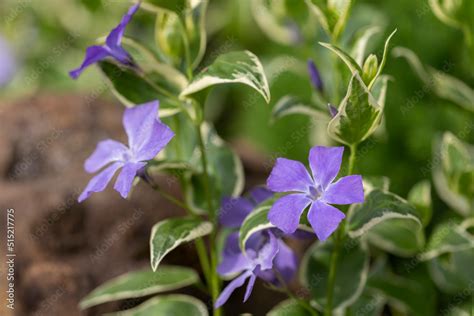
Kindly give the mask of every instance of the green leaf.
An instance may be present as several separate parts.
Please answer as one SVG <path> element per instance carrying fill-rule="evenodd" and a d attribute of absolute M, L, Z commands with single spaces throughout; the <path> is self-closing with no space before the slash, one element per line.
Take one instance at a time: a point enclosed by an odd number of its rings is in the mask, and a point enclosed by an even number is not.
<path fill-rule="evenodd" d="M 386 305 L 386 300 L 382 294 L 374 293 L 366 288 L 362 294 L 347 310 L 347 314 L 351 315 L 366 316 L 378 316 L 383 315 L 383 310 L 385 303 Z"/>
<path fill-rule="evenodd" d="M 345 239 L 341 246 L 339 255 L 337 261 L 337 273 L 335 279 L 334 295 L 333 299 L 334 313 L 340 311 L 354 303 L 360 296 L 364 288 L 367 279 L 369 267 L 369 256 L 365 246 L 356 239 Z M 334 250 L 332 241 L 327 241 L 323 243 L 316 243 L 307 251 L 302 260 L 300 271 L 300 281 L 306 288 L 310 290 L 314 304 L 322 311 L 326 303 L 326 296 L 327 284 L 331 255 Z"/>
<path fill-rule="evenodd" d="M 257 232 L 267 229 L 276 227 L 268 221 L 268 213 L 275 199 L 269 199 L 260 205 L 246 217 L 240 228 L 239 233 L 239 244 L 241 249 L 245 252 L 245 247 L 246 243 L 251 236 Z M 298 229 L 313 233 L 312 228 L 306 220 L 306 216 L 302 216 Z"/>
<path fill-rule="evenodd" d="M 174 295 L 160 296 L 151 299 L 134 308 L 113 314 L 109 314 L 112 316 L 158 316 L 208 316 L 207 308 L 205 304 L 196 298 L 186 295 L 176 294 L 172 294 Z"/>
<path fill-rule="evenodd" d="M 384 49 L 382 57 L 382 59 L 378 68 L 377 72 L 375 76 L 372 80 L 368 85 L 368 89 L 371 90 L 377 79 L 381 74 L 386 63 L 388 50 L 391 38 L 394 36 L 397 31 L 397 29 L 395 29 L 388 37 L 385 42 Z"/>
<path fill-rule="evenodd" d="M 155 12 L 159 12 L 165 10 L 169 12 L 175 13 L 179 15 L 186 9 L 186 6 L 187 0 L 175 0 L 171 1 L 167 0 L 144 0 L 141 7 L 147 10 L 151 10 Z"/>
<path fill-rule="evenodd" d="M 420 256 L 420 260 L 429 260 L 445 254 L 468 250 L 474 248 L 474 237 L 466 230 L 474 225 L 473 219 L 465 220 L 460 226 L 453 218 L 449 221 L 438 225 L 434 230 L 427 245 L 426 251 Z"/>
<path fill-rule="evenodd" d="M 232 83 L 240 83 L 250 86 L 262 95 L 267 103 L 270 101 L 270 93 L 268 83 L 262 66 L 257 56 L 248 51 L 238 51 L 220 55 L 210 66 L 205 68 L 202 72 L 198 74 L 190 84 L 182 91 L 181 96 L 188 96 L 205 89 L 219 84 Z"/>
<path fill-rule="evenodd" d="M 290 316 L 288 315 L 295 316 L 311 316 L 311 313 L 304 308 L 296 301 L 292 299 L 288 299 L 281 302 L 273 308 L 268 312 L 267 316 Z"/>
<path fill-rule="evenodd" d="M 171 93 L 177 95 L 188 85 L 187 79 L 181 72 L 169 65 L 158 61 L 154 53 L 148 48 L 134 40 L 127 37 L 122 37 L 122 44 L 133 57 L 134 60 L 138 63 L 140 67 L 150 79 L 153 83 L 165 89 Z"/>
<path fill-rule="evenodd" d="M 426 282 L 425 277 L 421 271 L 415 271 L 411 273 L 410 277 L 396 275 L 389 271 L 385 270 L 370 276 L 367 285 L 370 289 L 387 298 L 389 304 L 393 307 L 402 315 L 411 315 L 416 316 L 435 315 L 436 299 L 436 292 L 431 283 Z M 422 280 L 420 276 L 424 278 Z"/>
<path fill-rule="evenodd" d="M 362 80 L 363 78 L 364 83 L 368 84 L 369 83 L 375 78 L 378 71 L 378 60 L 375 54 L 370 54 L 365 61 L 363 67 Z"/>
<path fill-rule="evenodd" d="M 339 106 L 337 115 L 329 122 L 328 128 L 328 132 L 331 137 L 337 141 L 341 142 L 348 145 L 358 144 L 370 136 L 380 124 L 383 112 L 383 108 L 379 105 L 362 80 L 358 73 L 354 72 L 345 97 Z"/>
<path fill-rule="evenodd" d="M 255 20 L 262 31 L 270 38 L 274 41 L 278 43 L 286 45 L 290 45 L 294 43 L 294 33 L 288 26 L 287 20 L 283 19 L 284 18 L 279 19 L 273 11 L 276 9 L 274 7 L 279 5 L 281 3 L 275 4 L 275 2 L 263 0 L 254 0 L 250 2 L 251 4 L 251 11 Z"/>
<path fill-rule="evenodd" d="M 425 85 L 439 97 L 447 100 L 469 111 L 474 112 L 474 90 L 460 80 L 445 73 L 428 66 L 424 66 L 414 52 L 406 48 L 401 47 L 393 48 L 393 55 L 396 57 L 404 57 L 409 63 L 412 68 Z"/>
<path fill-rule="evenodd" d="M 442 137 L 434 146 L 433 173 L 433 180 L 437 191 L 440 197 L 452 208 L 460 214 L 464 216 L 471 216 L 474 212 L 474 146 L 463 142 L 457 138 L 450 132 L 446 132 Z"/>
<path fill-rule="evenodd" d="M 290 95 L 286 95 L 279 100 L 275 105 L 272 111 L 272 115 L 271 119 L 273 122 L 286 116 L 296 114 L 300 114 L 310 116 L 315 118 L 324 119 L 326 120 L 328 118 L 328 114 L 321 111 L 317 109 L 312 106 L 302 103 L 299 99 L 295 97 Z"/>
<path fill-rule="evenodd" d="M 201 61 L 204 55 L 206 48 L 206 41 L 207 41 L 205 25 L 206 17 L 206 11 L 208 3 L 208 0 L 199 0 L 195 1 L 189 1 L 189 9 L 183 18 L 185 27 L 188 44 L 189 53 L 191 61 L 191 65 L 190 65 L 193 69 L 197 67 Z"/>
<path fill-rule="evenodd" d="M 349 236 L 353 238 L 363 236 L 371 243 L 384 250 L 400 256 L 409 256 L 414 254 L 420 250 L 424 245 L 424 237 L 420 215 L 416 209 L 405 200 L 392 193 L 382 191 L 378 189 L 374 189 L 366 198 L 364 203 L 352 207 L 349 212 L 347 228 Z"/>
<path fill-rule="evenodd" d="M 184 41 L 185 35 L 182 23 L 178 14 L 171 12 L 164 11 L 157 14 L 155 29 L 155 40 L 160 56 L 168 63 L 179 69 L 186 67 L 183 65 L 184 59 L 184 55 L 185 45 Z"/>
<path fill-rule="evenodd" d="M 164 220 L 154 225 L 152 229 L 150 240 L 151 264 L 153 271 L 156 271 L 162 259 L 171 251 L 180 245 L 184 243 L 209 234 L 213 228 L 210 222 L 195 218 L 184 217 L 186 218 L 172 218 Z"/>
<path fill-rule="evenodd" d="M 351 7 L 352 7 L 353 0 L 330 0 L 326 1 L 322 0 L 305 0 L 311 12 L 317 17 L 318 21 L 326 32 L 327 34 L 331 36 L 334 42 L 338 39 L 345 27 Z"/>
<path fill-rule="evenodd" d="M 100 69 L 106 78 L 113 92 L 120 101 L 127 106 L 131 106 L 157 100 L 160 100 L 160 116 L 166 116 L 178 112 L 179 108 L 175 101 L 171 99 L 165 89 L 160 88 L 155 84 L 130 68 L 118 66 L 114 63 L 107 61 L 103 61 L 99 63 Z"/>
<path fill-rule="evenodd" d="M 333 52 L 347 65 L 351 72 L 352 73 L 353 73 L 357 72 L 359 75 L 363 73 L 361 66 L 348 54 L 338 47 L 334 45 L 327 43 L 319 42 L 319 44 L 326 48 L 330 49 Z"/>
<path fill-rule="evenodd" d="M 168 266 L 162 265 L 158 271 L 154 272 L 147 269 L 127 273 L 110 280 L 101 285 L 85 297 L 79 304 L 81 309 L 85 309 L 93 306 L 107 302 L 124 299 L 141 297 L 159 293 L 178 289 L 198 282 L 199 278 L 198 274 L 193 270 L 189 268 L 177 266 Z"/>
<path fill-rule="evenodd" d="M 371 26 L 366 28 L 361 31 L 361 35 L 357 37 L 352 49 L 351 54 L 358 65 L 362 65 L 365 58 L 368 44 L 371 38 L 382 30 L 379 26 Z"/>
<path fill-rule="evenodd" d="M 423 225 L 426 226 L 430 222 L 432 215 L 431 185 L 428 180 L 424 180 L 417 183 L 410 191 L 408 195 L 408 200 L 411 204 L 415 206 L 420 214 Z"/>
<path fill-rule="evenodd" d="M 210 181 L 213 185 L 213 201 L 214 207 L 217 207 L 224 196 L 239 196 L 242 192 L 245 180 L 244 176 L 243 167 L 240 159 L 230 146 L 223 141 L 217 134 L 212 126 L 208 124 L 202 124 L 202 132 L 208 160 L 208 172 L 210 176 Z M 186 195 L 186 199 L 193 209 L 200 213 L 206 213 L 207 208 L 207 202 L 205 198 L 205 182 L 200 158 L 201 152 L 197 146 L 190 160 L 193 165 L 197 166 L 198 172 L 188 176 L 190 177 L 191 185 Z"/>

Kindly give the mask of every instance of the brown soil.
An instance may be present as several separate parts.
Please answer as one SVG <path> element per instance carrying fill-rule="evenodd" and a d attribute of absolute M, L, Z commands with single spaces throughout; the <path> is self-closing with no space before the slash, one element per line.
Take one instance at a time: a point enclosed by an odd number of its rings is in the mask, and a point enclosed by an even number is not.
<path fill-rule="evenodd" d="M 149 253 L 148 242 L 151 226 L 161 219 L 182 214 L 180 210 L 158 196 L 142 182 L 137 185 L 130 200 L 124 200 L 110 188 L 102 193 L 94 195 L 84 203 L 78 204 L 76 200 L 91 176 L 83 171 L 83 162 L 94 149 L 97 142 L 105 137 L 124 141 L 124 135 L 121 124 L 122 106 L 101 100 L 75 96 L 41 96 L 14 103 L 0 105 L 0 207 L 2 211 L 2 261 L 5 257 L 5 210 L 11 208 L 15 209 L 15 294 L 16 298 L 14 313 L 5 307 L 5 266 L 2 265 L 1 315 L 96 315 L 130 307 L 137 304 L 140 300 L 110 303 L 81 312 L 77 306 L 80 299 L 101 283 L 117 275 L 149 265 Z M 229 316 L 248 311 L 260 316 L 283 297 L 258 285 L 254 294 L 247 304 L 242 305 L 243 290 L 238 291 L 226 308 Z M 263 182 L 265 173 L 259 173 L 262 157 L 250 153 L 245 143 L 239 142 L 237 148 L 242 152 L 251 183 Z M 193 248 L 189 246 L 171 253 L 166 259 L 166 263 L 187 265 L 199 269 Z M 178 188 L 162 177 L 160 182 L 174 194 L 178 194 Z M 186 291 L 207 301 L 206 297 L 192 289 Z"/>

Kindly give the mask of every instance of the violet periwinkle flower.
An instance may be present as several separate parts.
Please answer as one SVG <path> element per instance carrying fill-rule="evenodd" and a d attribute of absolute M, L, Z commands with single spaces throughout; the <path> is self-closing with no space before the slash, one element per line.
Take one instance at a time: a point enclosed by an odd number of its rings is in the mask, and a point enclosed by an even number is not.
<path fill-rule="evenodd" d="M 219 215 L 220 222 L 223 226 L 227 227 L 234 228 L 240 227 L 246 216 L 252 212 L 256 206 L 269 198 L 273 196 L 273 192 L 263 187 L 257 187 L 252 189 L 248 195 L 248 197 L 239 197 L 235 198 L 231 197 L 225 197 L 222 199 L 220 212 Z"/>
<path fill-rule="evenodd" d="M 131 57 L 128 53 L 121 45 L 122 38 L 126 27 L 139 7 L 140 3 L 137 3 L 130 8 L 127 13 L 123 16 L 121 21 L 109 34 L 106 39 L 106 43 L 103 45 L 96 45 L 88 47 L 86 51 L 86 55 L 82 64 L 76 69 L 70 72 L 70 76 L 74 79 L 78 78 L 83 71 L 89 66 L 102 60 L 108 57 L 112 57 L 122 64 L 132 66 L 134 63 Z"/>
<path fill-rule="evenodd" d="M 7 41 L 5 41 L 0 35 L 0 87 L 4 86 L 11 81 L 16 71 L 16 61 L 12 51 Z"/>
<path fill-rule="evenodd" d="M 270 209 L 268 216 L 270 222 L 287 234 L 293 233 L 297 228 L 303 211 L 309 206 L 307 218 L 318 238 L 322 241 L 326 240 L 337 228 L 339 224 L 345 217 L 344 213 L 329 204 L 343 205 L 364 202 L 364 196 L 362 180 L 361 175 L 351 175 L 340 178 L 337 182 L 333 182 L 339 172 L 343 155 L 344 147 L 331 147 L 315 146 L 309 152 L 309 162 L 312 175 L 310 175 L 306 168 L 301 162 L 282 158 L 278 158 L 274 167 L 267 181 L 267 187 L 274 192 L 282 192 L 291 193 L 278 199 Z"/>
<path fill-rule="evenodd" d="M 154 158 L 169 142 L 173 138 L 174 134 L 172 130 L 158 119 L 159 101 L 153 101 L 142 105 L 138 105 L 132 108 L 126 109 L 123 116 L 123 125 L 128 137 L 128 146 L 114 140 L 109 139 L 99 142 L 95 150 L 92 154 L 85 162 L 84 167 L 87 172 L 94 173 L 102 169 L 102 171 L 92 178 L 78 199 L 81 202 L 88 198 L 93 192 L 99 192 L 104 190 L 116 172 L 122 168 L 113 188 L 120 193 L 123 198 L 127 197 L 132 186 L 135 176 L 144 169 L 148 161 Z"/>
<path fill-rule="evenodd" d="M 229 298 L 235 289 L 241 287 L 248 280 L 243 302 L 247 301 L 253 289 L 257 277 L 269 282 L 278 284 L 278 280 L 275 275 L 275 270 L 286 280 L 292 277 L 296 271 L 297 267 L 296 257 L 293 252 L 282 240 L 278 238 L 269 230 L 254 234 L 248 241 L 246 249 L 246 254 L 243 254 L 238 243 L 238 233 L 233 233 L 227 238 L 223 255 L 223 259 L 217 269 L 218 273 L 222 276 L 239 275 L 225 287 L 219 296 L 215 304 L 215 308 L 222 306 Z"/>
<path fill-rule="evenodd" d="M 278 237 L 279 233 L 279 229 L 274 229 L 257 232 L 250 237 L 246 244 L 246 254 L 243 254 L 239 246 L 239 236 L 238 232 L 232 233 L 227 237 L 221 262 L 217 269 L 218 273 L 222 276 L 226 277 L 241 274 L 226 286 L 216 302 L 215 307 L 217 308 L 223 305 L 228 299 L 234 290 L 244 284 L 247 279 L 249 280 L 244 298 L 244 303 L 248 298 L 252 291 L 256 278 L 258 277 L 268 282 L 278 285 L 280 281 L 276 274 L 277 272 L 283 281 L 288 282 L 296 273 L 298 262 L 297 258 L 293 251 Z M 220 216 L 220 221 L 223 226 L 231 228 L 237 228 L 241 225 L 245 218 L 257 205 L 273 196 L 272 192 L 262 187 L 257 187 L 250 191 L 248 197 L 230 198 L 223 198 Z"/>
<path fill-rule="evenodd" d="M 320 73 L 315 64 L 310 58 L 307 63 L 308 70 L 310 77 L 311 82 L 315 89 L 316 89 L 320 92 L 324 91 L 323 90 L 323 82 Z"/>

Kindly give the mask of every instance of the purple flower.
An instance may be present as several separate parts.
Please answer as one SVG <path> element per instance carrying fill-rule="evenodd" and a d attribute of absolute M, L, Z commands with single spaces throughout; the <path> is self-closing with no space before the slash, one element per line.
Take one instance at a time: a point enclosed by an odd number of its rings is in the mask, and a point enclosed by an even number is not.
<path fill-rule="evenodd" d="M 284 280 L 289 280 L 294 274 L 297 268 L 297 261 L 296 257 L 292 251 L 282 240 L 277 238 L 270 230 L 255 234 L 247 241 L 246 256 L 241 251 L 238 244 L 238 233 L 233 233 L 227 238 L 223 255 L 223 259 L 217 269 L 218 273 L 222 276 L 238 276 L 227 285 L 221 293 L 215 304 L 215 308 L 222 306 L 229 298 L 235 289 L 242 286 L 249 279 L 243 301 L 246 302 L 251 293 L 257 277 L 269 282 L 278 284 L 278 280 L 275 274 L 275 270 L 281 275 Z"/>
<path fill-rule="evenodd" d="M 329 204 L 336 204 L 341 205 L 345 204 L 360 203 L 364 201 L 364 193 L 361 175 L 352 175 L 340 178 L 337 182 L 333 182 L 339 171 L 341 165 L 344 147 L 329 147 L 315 146 L 310 150 L 309 159 L 312 177 L 308 172 L 304 165 L 300 162 L 279 157 L 267 181 L 267 187 L 271 190 L 277 192 L 287 192 L 292 193 L 282 197 L 275 202 L 269 211 L 268 218 L 271 223 L 287 234 L 293 233 L 297 228 L 303 211 L 310 205 L 307 218 L 318 238 L 322 241 L 326 240 L 337 228 L 341 220 L 345 218 L 345 214 Z"/>
<path fill-rule="evenodd" d="M 248 197 L 239 197 L 235 198 L 231 197 L 225 197 L 222 199 L 220 212 L 219 215 L 220 222 L 223 226 L 227 227 L 234 228 L 240 227 L 246 216 L 259 204 L 271 197 L 274 193 L 263 187 L 257 187 L 251 190 Z"/>
<path fill-rule="evenodd" d="M 279 281 L 276 275 L 277 272 L 284 281 L 288 282 L 295 274 L 297 269 L 298 261 L 296 256 L 291 249 L 285 244 L 281 238 L 281 231 L 277 229 L 271 229 L 254 233 L 249 239 L 246 244 L 246 255 L 243 254 L 239 246 L 239 232 L 232 233 L 228 236 L 224 247 L 223 258 L 217 270 L 221 276 L 232 276 L 236 274 L 241 274 L 237 278 L 232 281 L 222 292 L 216 303 L 216 308 L 222 305 L 226 302 L 233 291 L 244 284 L 246 280 L 250 278 L 244 300 L 245 303 L 251 293 L 254 284 L 257 277 L 279 286 Z M 274 193 L 263 187 L 256 187 L 249 192 L 248 197 L 230 198 L 223 198 L 220 216 L 220 221 L 223 226 L 231 228 L 238 228 L 242 223 L 247 215 L 252 212 L 257 205 L 273 196 Z"/>
<path fill-rule="evenodd" d="M 321 76 L 314 62 L 310 59 L 309 59 L 307 63 L 308 70 L 310 77 L 312 85 L 313 83 L 314 88 L 321 92 L 323 91 L 323 84 Z"/>
<path fill-rule="evenodd" d="M 130 55 L 122 48 L 121 43 L 124 32 L 126 27 L 139 7 L 140 3 L 137 3 L 131 7 L 127 13 L 123 17 L 121 21 L 110 33 L 107 37 L 105 45 L 96 45 L 88 47 L 86 51 L 86 55 L 84 60 L 80 67 L 70 72 L 70 76 L 74 79 L 78 78 L 85 68 L 108 57 L 112 57 L 124 65 L 134 65 L 133 61 Z"/>
<path fill-rule="evenodd" d="M 126 198 L 131 188 L 135 177 L 145 166 L 147 161 L 153 159 L 168 143 L 174 135 L 173 131 L 166 125 L 161 122 L 157 117 L 159 106 L 158 100 L 141 105 L 138 105 L 132 108 L 126 109 L 123 116 L 123 125 L 128 137 L 128 147 L 121 143 L 110 139 L 99 142 L 95 150 L 92 154 L 85 162 L 84 167 L 87 172 L 94 173 L 102 169 L 102 171 L 92 178 L 78 199 L 81 202 L 88 198 L 93 192 L 98 192 L 103 191 L 118 169 L 122 168 L 113 188 L 120 193 L 123 198 Z"/>

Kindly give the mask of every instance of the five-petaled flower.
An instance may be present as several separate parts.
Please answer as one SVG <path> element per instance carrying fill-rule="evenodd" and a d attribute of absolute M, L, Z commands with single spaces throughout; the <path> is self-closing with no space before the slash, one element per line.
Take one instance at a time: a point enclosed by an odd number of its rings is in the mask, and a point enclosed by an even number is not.
<path fill-rule="evenodd" d="M 110 139 L 99 142 L 95 150 L 92 154 L 85 162 L 84 169 L 91 174 L 103 169 L 99 174 L 92 178 L 78 199 L 81 202 L 88 198 L 93 192 L 98 192 L 103 191 L 118 169 L 122 168 L 113 188 L 120 193 L 123 198 L 127 197 L 132 186 L 135 176 L 145 168 L 147 162 L 155 157 L 168 143 L 173 138 L 174 134 L 172 130 L 158 119 L 158 113 L 159 105 L 158 101 L 153 101 L 142 105 L 138 105 L 132 108 L 126 109 L 123 116 L 123 122 L 124 128 L 128 137 L 128 147 L 121 143 Z"/>
<path fill-rule="evenodd" d="M 222 260 L 217 269 L 217 271 L 221 276 L 228 277 L 240 275 L 229 283 L 219 296 L 215 304 L 216 308 L 222 306 L 228 299 L 234 290 L 244 284 L 248 278 L 249 280 L 244 298 L 244 302 L 248 299 L 251 293 L 257 277 L 274 284 L 278 286 L 280 281 L 288 282 L 295 275 L 297 268 L 297 258 L 293 251 L 284 242 L 280 237 L 282 232 L 277 229 L 270 229 L 257 232 L 252 235 L 246 243 L 246 254 L 243 254 L 239 246 L 239 232 L 232 233 L 227 237 L 222 256 Z M 220 216 L 220 221 L 223 226 L 230 228 L 238 228 L 242 223 L 247 215 L 259 204 L 272 197 L 273 193 L 262 187 L 257 187 L 250 191 L 248 197 L 228 198 L 223 198 Z M 281 278 L 276 277 L 277 272 Z"/>
<path fill-rule="evenodd" d="M 139 2 L 131 7 L 127 13 L 123 17 L 121 21 L 109 34 L 106 39 L 106 43 L 103 45 L 96 45 L 88 47 L 86 51 L 86 55 L 82 64 L 76 69 L 71 71 L 69 74 L 74 79 L 78 78 L 83 71 L 89 66 L 102 60 L 108 57 L 112 57 L 122 64 L 131 66 L 134 65 L 132 58 L 121 45 L 122 38 L 126 27 L 139 7 Z"/>
<path fill-rule="evenodd" d="M 305 166 L 300 162 L 279 157 L 267 181 L 267 187 L 274 192 L 286 192 L 291 193 L 280 198 L 274 203 L 269 212 L 268 218 L 271 223 L 286 233 L 293 233 L 297 228 L 303 211 L 310 206 L 307 216 L 308 220 L 319 239 L 324 241 L 336 230 L 341 220 L 345 218 L 345 214 L 329 204 L 343 205 L 347 204 L 360 203 L 364 201 L 364 195 L 362 179 L 361 175 L 351 175 L 343 177 L 333 183 L 339 171 L 341 165 L 344 147 L 329 147 L 315 146 L 310 150 L 309 161 L 312 175 L 309 174 Z"/>

